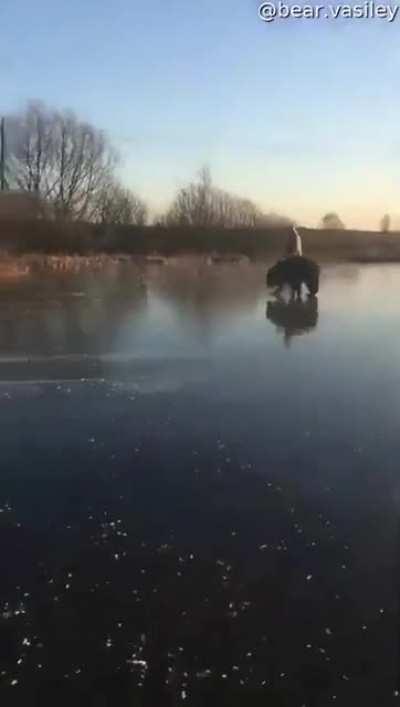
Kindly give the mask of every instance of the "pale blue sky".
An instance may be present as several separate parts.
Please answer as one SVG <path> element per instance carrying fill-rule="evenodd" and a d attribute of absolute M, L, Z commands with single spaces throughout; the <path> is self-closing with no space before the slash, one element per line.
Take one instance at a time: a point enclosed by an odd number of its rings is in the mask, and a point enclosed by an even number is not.
<path fill-rule="evenodd" d="M 2 0 L 0 7 L 0 112 L 14 111 L 34 97 L 58 108 L 72 108 L 78 115 L 106 130 L 123 155 L 123 180 L 142 195 L 156 211 L 163 209 L 178 187 L 192 177 L 204 163 L 211 167 L 215 183 L 233 192 L 253 198 L 263 209 L 285 212 L 307 225 L 317 222 L 324 211 L 336 209 L 349 225 L 375 226 L 385 211 L 400 214 L 400 40 L 400 18 L 391 24 L 381 20 L 312 21 L 284 20 L 267 25 L 258 20 L 258 0 L 114 0 L 106 3 L 102 0 Z"/>

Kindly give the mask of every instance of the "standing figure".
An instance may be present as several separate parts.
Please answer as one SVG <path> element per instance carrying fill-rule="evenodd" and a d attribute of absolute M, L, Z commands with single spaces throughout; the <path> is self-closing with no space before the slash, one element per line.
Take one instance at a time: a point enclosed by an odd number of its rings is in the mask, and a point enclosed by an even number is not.
<path fill-rule="evenodd" d="M 286 252 L 286 256 L 302 256 L 302 241 L 300 236 L 295 226 L 293 226 L 289 234 Z"/>

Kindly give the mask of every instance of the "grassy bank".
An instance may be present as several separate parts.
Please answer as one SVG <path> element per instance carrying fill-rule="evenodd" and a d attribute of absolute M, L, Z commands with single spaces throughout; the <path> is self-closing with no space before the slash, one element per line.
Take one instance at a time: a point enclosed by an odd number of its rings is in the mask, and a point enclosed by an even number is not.
<path fill-rule="evenodd" d="M 158 227 L 100 226 L 84 223 L 59 224 L 55 222 L 37 221 L 8 222 L 3 220 L 0 224 L 0 249 L 15 254 L 35 253 L 64 254 L 123 253 L 135 255 L 147 255 L 156 253 L 165 256 L 183 253 L 243 254 L 252 257 L 276 258 L 283 254 L 289 232 L 287 228 L 274 228 L 262 230 L 246 230 L 167 228 Z M 378 232 L 356 231 L 351 230 L 335 231 L 311 229 L 300 229 L 303 240 L 304 254 L 323 260 L 339 260 L 365 262 L 383 262 L 400 261 L 400 233 L 383 234 Z"/>

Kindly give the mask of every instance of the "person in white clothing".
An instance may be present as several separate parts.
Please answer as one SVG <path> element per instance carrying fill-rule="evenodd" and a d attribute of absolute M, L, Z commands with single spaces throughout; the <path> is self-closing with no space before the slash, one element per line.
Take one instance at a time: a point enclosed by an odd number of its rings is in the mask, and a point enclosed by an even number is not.
<path fill-rule="evenodd" d="M 290 232 L 287 247 L 287 256 L 302 256 L 302 242 L 301 237 L 297 229 L 293 226 Z"/>

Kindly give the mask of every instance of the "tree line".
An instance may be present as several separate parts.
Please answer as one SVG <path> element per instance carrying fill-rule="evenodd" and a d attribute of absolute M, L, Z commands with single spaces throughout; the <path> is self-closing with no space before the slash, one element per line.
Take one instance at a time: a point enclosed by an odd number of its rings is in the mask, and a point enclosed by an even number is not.
<path fill-rule="evenodd" d="M 103 132 L 80 120 L 72 112 L 52 110 L 40 103 L 31 103 L 24 112 L 6 118 L 6 158 L 5 169 L 8 189 L 16 189 L 36 195 L 43 205 L 45 215 L 58 219 L 99 222 L 145 224 L 147 217 L 147 208 L 143 201 L 119 182 L 116 176 L 117 154 Z"/>
<path fill-rule="evenodd" d="M 104 133 L 88 123 L 80 121 L 72 112 L 51 110 L 41 103 L 31 103 L 23 112 L 7 117 L 7 151 L 6 172 L 8 188 L 36 194 L 45 206 L 47 215 L 51 213 L 56 218 L 106 224 L 145 226 L 149 217 L 148 207 L 137 194 L 123 186 L 116 175 L 119 159 L 116 151 Z M 250 200 L 234 196 L 214 186 L 208 169 L 203 168 L 196 181 L 179 190 L 169 209 L 158 220 L 159 225 L 165 226 L 241 228 L 257 228 L 269 223 L 275 225 L 290 225 L 292 220 L 273 214 L 265 214 Z"/>
<path fill-rule="evenodd" d="M 23 112 L 6 117 L 6 152 L 5 173 L 7 188 L 35 194 L 43 205 L 45 217 L 74 221 L 84 221 L 106 225 L 145 225 L 149 219 L 149 210 L 145 202 L 134 192 L 123 185 L 117 177 L 118 154 L 104 133 L 90 124 L 80 120 L 71 111 L 57 111 L 37 102 L 30 103 Z M 196 179 L 179 190 L 167 211 L 157 221 L 158 225 L 166 227 L 181 227 L 251 229 L 294 225 L 293 219 L 273 213 L 265 213 L 250 200 L 233 195 L 215 186 L 212 181 L 209 169 L 203 168 Z M 342 230 L 346 226 L 335 212 L 329 212 L 322 219 L 320 227 L 331 230 Z M 379 229 L 387 233 L 390 229 L 390 216 L 384 215 Z"/>

